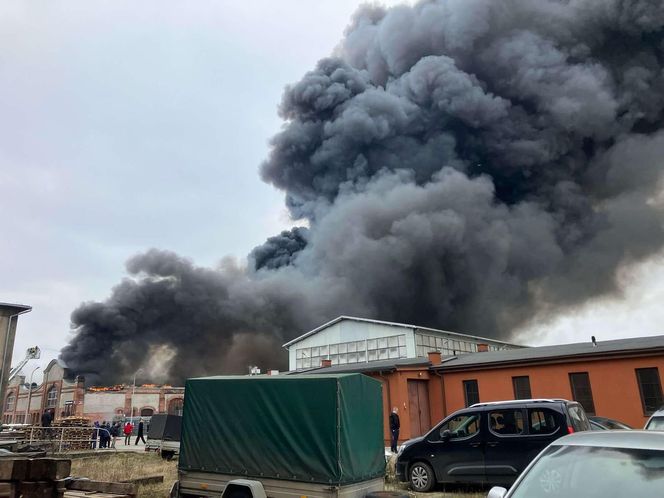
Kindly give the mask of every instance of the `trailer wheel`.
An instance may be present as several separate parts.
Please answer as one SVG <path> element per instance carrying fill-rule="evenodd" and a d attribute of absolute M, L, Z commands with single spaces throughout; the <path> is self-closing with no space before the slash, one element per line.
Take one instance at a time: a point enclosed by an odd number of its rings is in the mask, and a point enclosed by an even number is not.
<path fill-rule="evenodd" d="M 253 498 L 252 490 L 248 487 L 235 484 L 230 484 L 226 486 L 222 495 L 222 498 Z"/>
<path fill-rule="evenodd" d="M 409 477 L 410 483 L 413 490 L 419 492 L 427 492 L 432 490 L 436 482 L 433 470 L 429 465 L 423 462 L 416 462 L 410 467 Z"/>
<path fill-rule="evenodd" d="M 174 451 L 161 451 L 161 457 L 166 460 L 170 462 L 173 458 L 175 454 Z"/>

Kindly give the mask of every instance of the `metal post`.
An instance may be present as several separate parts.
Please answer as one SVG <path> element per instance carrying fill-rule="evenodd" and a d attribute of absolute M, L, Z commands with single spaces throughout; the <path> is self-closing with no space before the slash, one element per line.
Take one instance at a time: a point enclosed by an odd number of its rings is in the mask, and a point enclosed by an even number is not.
<path fill-rule="evenodd" d="M 132 424 L 133 426 L 134 408 L 134 402 L 136 383 L 136 377 L 139 372 L 142 372 L 142 369 L 139 368 L 134 374 L 133 379 L 132 397 L 131 400 L 131 411 L 130 416 L 132 420 Z"/>
<path fill-rule="evenodd" d="M 30 431 L 30 437 L 29 444 L 31 445 L 33 441 L 34 426 L 31 426 Z"/>
<path fill-rule="evenodd" d="M 65 431 L 65 427 L 60 427 L 61 433 L 59 445 L 59 452 L 62 452 L 62 447 L 64 436 Z"/>
<path fill-rule="evenodd" d="M 30 408 L 32 391 L 32 384 L 33 376 L 36 370 L 37 370 L 41 367 L 40 366 L 36 366 L 33 370 L 31 374 L 30 379 L 28 386 L 29 391 L 25 416 L 25 423 L 28 423 L 29 412 Z"/>

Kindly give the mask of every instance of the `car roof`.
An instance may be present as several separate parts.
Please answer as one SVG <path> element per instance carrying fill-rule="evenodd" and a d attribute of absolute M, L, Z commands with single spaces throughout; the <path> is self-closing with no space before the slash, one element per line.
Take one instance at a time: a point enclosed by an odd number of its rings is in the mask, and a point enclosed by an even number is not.
<path fill-rule="evenodd" d="M 664 416 L 664 406 L 653 413 L 652 416 L 655 417 Z"/>
<path fill-rule="evenodd" d="M 560 399 L 554 398 L 550 399 L 546 398 L 540 398 L 536 399 L 531 399 L 507 400 L 500 401 L 486 402 L 475 403 L 468 408 L 476 408 L 481 407 L 501 405 L 521 404 L 525 404 L 550 403 L 567 403 L 576 404 L 577 402 L 564 399 Z"/>
<path fill-rule="evenodd" d="M 608 430 L 606 431 L 588 431 L 578 432 L 558 439 L 551 443 L 551 446 L 583 446 L 613 448 L 624 448 L 645 449 L 664 450 L 664 432 L 637 430 Z"/>

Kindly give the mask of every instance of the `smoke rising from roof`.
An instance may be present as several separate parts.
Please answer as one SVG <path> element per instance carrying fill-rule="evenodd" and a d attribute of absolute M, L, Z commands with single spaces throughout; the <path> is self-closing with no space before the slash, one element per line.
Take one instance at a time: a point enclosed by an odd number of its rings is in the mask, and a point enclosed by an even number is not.
<path fill-rule="evenodd" d="M 76 371 L 108 383 L 121 380 L 142 365 L 146 352 L 155 344 L 176 352 L 167 374 L 172 383 L 202 373 L 245 372 L 247 364 L 285 368 L 278 345 L 337 315 L 346 314 L 420 324 L 505 339 L 534 318 L 551 316 L 592 299 L 619 292 L 616 270 L 651 257 L 664 243 L 660 193 L 664 136 L 661 124 L 664 104 L 664 6 L 656 1 L 446 0 L 388 9 L 370 6 L 359 8 L 333 56 L 322 60 L 297 83 L 286 89 L 280 108 L 286 126 L 273 138 L 270 155 L 261 167 L 261 178 L 283 190 L 292 217 L 310 226 L 283 232 L 252 251 L 247 268 L 226 260 L 216 269 L 201 268 L 174 254 L 154 249 L 128 260 L 129 275 L 104 303 L 85 303 L 71 314 L 76 334 L 61 356 Z M 113 351 L 111 360 L 99 363 L 98 351 Z"/>

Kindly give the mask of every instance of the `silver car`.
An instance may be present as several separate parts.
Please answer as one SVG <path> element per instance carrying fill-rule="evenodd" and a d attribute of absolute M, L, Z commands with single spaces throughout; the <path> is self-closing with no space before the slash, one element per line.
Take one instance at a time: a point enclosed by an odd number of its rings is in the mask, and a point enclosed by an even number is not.
<path fill-rule="evenodd" d="M 651 497 L 664 496 L 664 433 L 641 431 L 588 431 L 565 436 L 553 442 L 536 457 L 508 491 L 501 487 L 495 487 L 490 490 L 487 498 L 602 498 Z"/>
<path fill-rule="evenodd" d="M 650 418 L 643 429 L 648 430 L 664 431 L 664 409 L 660 409 L 654 413 Z"/>

